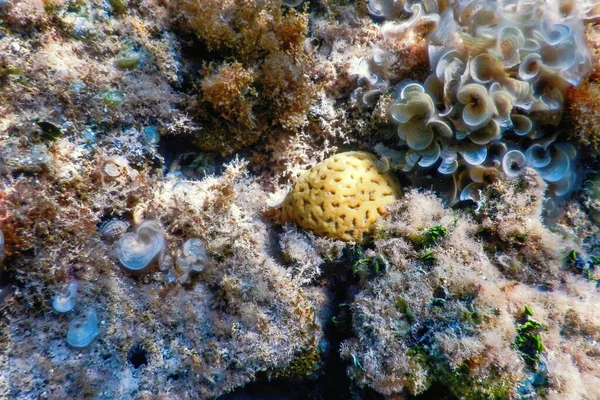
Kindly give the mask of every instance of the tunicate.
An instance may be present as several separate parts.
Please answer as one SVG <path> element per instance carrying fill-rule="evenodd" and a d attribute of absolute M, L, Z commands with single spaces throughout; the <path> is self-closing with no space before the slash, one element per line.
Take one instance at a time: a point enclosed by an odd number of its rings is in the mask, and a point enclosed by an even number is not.
<path fill-rule="evenodd" d="M 410 148 L 414 150 L 425 150 L 433 141 L 434 133 L 429 123 L 434 112 L 435 108 L 433 101 L 429 95 L 425 93 L 423 87 L 418 84 L 411 83 L 405 86 L 401 92 L 401 98 L 390 106 L 390 112 L 392 117 L 398 124 L 398 134 L 401 140 L 405 140 Z"/>
<path fill-rule="evenodd" d="M 381 157 L 376 163 L 377 168 L 382 172 L 388 172 L 390 168 L 390 163 L 388 158 L 384 157 Z"/>
<path fill-rule="evenodd" d="M 114 218 L 104 223 L 100 226 L 99 231 L 103 238 L 111 242 L 116 240 L 126 233 L 130 226 L 129 222 L 120 219 Z"/>
<path fill-rule="evenodd" d="M 82 317 L 73 320 L 69 325 L 66 341 L 69 345 L 75 348 L 85 348 L 100 334 L 99 321 L 96 311 L 92 309 L 88 309 Z"/>
<path fill-rule="evenodd" d="M 108 176 L 113 177 L 117 177 L 121 175 L 124 169 L 128 168 L 128 162 L 126 158 L 121 156 L 116 156 L 109 158 L 106 162 L 104 167 L 104 171 Z"/>
<path fill-rule="evenodd" d="M 513 106 L 513 99 L 510 93 L 501 89 L 500 89 L 499 85 L 493 84 L 490 89 L 490 93 L 497 111 L 497 116 L 504 126 L 505 126 L 510 118 L 510 114 L 512 110 Z"/>
<path fill-rule="evenodd" d="M 284 4 L 290 7 L 296 7 L 303 3 L 304 0 L 284 0 Z"/>
<path fill-rule="evenodd" d="M 503 78 L 506 74 L 503 70 L 499 62 L 495 58 L 488 54 L 484 53 L 472 59 L 470 65 L 470 72 L 472 79 L 479 83 L 486 83 Z"/>
<path fill-rule="evenodd" d="M 484 183 L 476 182 L 471 182 L 461 190 L 460 197 L 460 201 L 465 201 L 470 200 L 475 202 L 475 203 L 479 202 L 480 198 L 480 191 L 485 185 Z"/>
<path fill-rule="evenodd" d="M 562 114 L 564 99 L 570 85 L 577 85 L 591 67 L 591 58 L 582 34 L 581 17 L 585 12 L 585 6 L 577 5 L 577 16 L 573 10 L 574 1 L 564 7 L 569 17 L 560 18 L 559 6 L 531 0 L 502 2 L 470 0 L 454 2 L 399 0 L 368 0 L 370 13 L 389 20 L 383 22 L 380 31 L 385 38 L 392 32 L 403 33 L 406 26 L 420 13 L 434 23 L 435 29 L 427 36 L 430 73 L 424 83 L 400 83 L 391 93 L 393 100 L 388 109 L 388 115 L 397 128 L 398 138 L 394 146 L 403 157 L 396 168 L 390 157 L 379 152 L 382 167 L 406 172 L 434 168 L 444 176 L 457 175 L 476 166 L 504 171 L 508 176 L 517 176 L 525 165 L 534 168 L 549 185 L 550 196 L 560 196 L 570 192 L 577 181 L 572 178 L 575 153 L 554 143 L 555 137 L 546 143 L 547 136 L 541 127 L 558 125 Z M 474 184 L 462 194 L 472 199 L 478 188 Z M 458 187 L 464 189 L 472 179 L 465 173 Z M 386 74 L 377 70 L 378 83 L 386 80 Z M 509 152 L 507 146 L 526 146 Z M 501 151 L 492 150 L 500 144 L 506 146 Z M 399 55 L 388 51 L 388 60 Z M 382 49 L 377 47 L 376 53 L 381 57 Z"/>
<path fill-rule="evenodd" d="M 54 310 L 58 313 L 66 313 L 74 309 L 76 305 L 77 283 L 70 283 L 67 288 L 66 292 L 62 293 L 58 293 L 53 297 L 52 306 Z"/>
<path fill-rule="evenodd" d="M 574 183 L 576 179 L 574 171 L 570 171 L 570 174 L 566 176 L 562 179 L 552 184 L 551 185 L 555 195 L 560 197 L 565 195 L 569 193 L 572 188 Z"/>
<path fill-rule="evenodd" d="M 524 136 L 530 133 L 533 127 L 533 123 L 532 123 L 531 119 L 526 116 L 517 114 L 513 114 L 511 117 L 512 120 L 514 133 L 520 136 Z"/>
<path fill-rule="evenodd" d="M 421 158 L 418 163 L 420 167 L 426 168 L 432 166 L 439 158 L 441 150 L 439 144 L 434 142 L 427 148 L 420 152 Z"/>
<path fill-rule="evenodd" d="M 502 60 L 501 62 L 503 66 L 508 68 L 512 67 L 520 62 L 519 49 L 523 47 L 525 39 L 520 29 L 512 26 L 508 26 L 501 29 L 499 34 L 497 51 L 499 52 Z"/>
<path fill-rule="evenodd" d="M 457 169 L 458 167 L 458 163 L 456 155 L 456 153 L 452 154 L 454 155 L 448 157 L 444 157 L 442 162 L 438 168 L 438 172 L 439 172 L 445 175 L 449 175 L 454 173 Z"/>
<path fill-rule="evenodd" d="M 116 244 L 116 251 L 121 265 L 126 269 L 132 271 L 141 271 L 148 267 L 159 255 L 162 251 L 165 245 L 165 239 L 157 223 L 153 221 L 146 221 L 137 228 L 136 233 L 130 232 L 123 235 Z"/>
<path fill-rule="evenodd" d="M 498 122 L 492 119 L 487 125 L 473 132 L 468 136 L 471 141 L 475 144 L 480 145 L 486 145 L 492 141 L 500 138 L 501 132 Z"/>
<path fill-rule="evenodd" d="M 200 272 L 204 269 L 206 265 L 209 260 L 205 247 L 202 241 L 196 238 L 193 238 L 186 241 L 183 246 L 182 250 L 183 256 L 182 264 L 191 268 L 193 271 Z"/>
<path fill-rule="evenodd" d="M 487 156 L 487 147 L 478 145 L 471 143 L 471 144 L 462 146 L 458 151 L 466 162 L 470 165 L 478 165 L 482 164 L 485 160 Z"/>
<path fill-rule="evenodd" d="M 534 144 L 528 148 L 525 153 L 526 158 L 529 165 L 534 168 L 540 168 L 544 167 L 550 163 L 552 159 L 550 152 L 546 148 L 539 144 Z"/>
<path fill-rule="evenodd" d="M 535 78 L 540 72 L 542 68 L 541 62 L 541 56 L 535 53 L 531 53 L 524 57 L 519 67 L 519 77 L 524 80 L 529 80 Z"/>
<path fill-rule="evenodd" d="M 552 153 L 552 161 L 546 166 L 542 168 L 538 169 L 538 171 L 543 179 L 549 182 L 557 182 L 565 177 L 569 172 L 570 164 L 570 160 L 568 155 L 560 148 L 556 147 L 554 153 Z"/>

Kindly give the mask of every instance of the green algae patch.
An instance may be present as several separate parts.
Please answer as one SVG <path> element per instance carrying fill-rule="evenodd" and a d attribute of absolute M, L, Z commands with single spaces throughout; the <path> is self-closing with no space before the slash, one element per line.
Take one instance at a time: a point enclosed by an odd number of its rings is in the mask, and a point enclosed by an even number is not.
<path fill-rule="evenodd" d="M 529 367 L 535 370 L 540 362 L 540 355 L 545 349 L 543 343 L 542 344 L 541 332 L 547 329 L 542 324 L 536 321 L 527 314 L 527 321 L 517 327 L 517 334 L 513 344 L 515 348 Z"/>
<path fill-rule="evenodd" d="M 307 349 L 298 352 L 295 357 L 286 368 L 278 370 L 267 371 L 268 379 L 300 380 L 308 378 L 312 376 L 320 370 L 322 365 L 322 351 L 316 343 L 314 345 Z"/>

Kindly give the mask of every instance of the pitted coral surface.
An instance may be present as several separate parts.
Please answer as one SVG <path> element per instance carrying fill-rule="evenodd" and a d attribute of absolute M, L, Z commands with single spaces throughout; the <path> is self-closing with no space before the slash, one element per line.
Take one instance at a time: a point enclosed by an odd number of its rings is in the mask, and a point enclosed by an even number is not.
<path fill-rule="evenodd" d="M 386 206 L 394 202 L 401 194 L 401 189 L 392 175 L 380 171 L 376 165 L 377 157 L 367 152 L 352 151 L 335 155 L 316 165 L 302 175 L 295 184 L 288 196 L 283 207 L 283 220 L 297 223 L 302 228 L 312 230 L 318 235 L 346 241 L 362 242 L 364 234 L 368 233 L 378 218 L 386 214 Z"/>

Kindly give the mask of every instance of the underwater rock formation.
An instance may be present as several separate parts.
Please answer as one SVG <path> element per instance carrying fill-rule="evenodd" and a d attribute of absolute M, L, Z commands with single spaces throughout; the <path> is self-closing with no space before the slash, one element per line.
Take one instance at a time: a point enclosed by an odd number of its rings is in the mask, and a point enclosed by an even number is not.
<path fill-rule="evenodd" d="M 535 397 L 578 400 L 598 397 L 600 243 L 597 151 L 598 8 L 596 2 L 550 1 L 299 1 L 0 0 L 0 398 L 142 398 L 215 398 L 245 387 L 314 385 L 317 398 L 330 398 L 331 386 L 341 398 L 434 396 L 427 388 L 441 388 L 459 399 Z M 305 213 L 323 189 L 343 183 L 340 193 L 353 198 L 345 212 L 318 214 L 328 229 L 282 221 L 282 214 Z M 295 183 L 348 154 L 364 154 L 360 166 L 318 175 L 305 208 L 296 197 L 301 212 L 280 210 Z M 360 176 L 383 183 L 362 196 Z M 407 196 L 393 195 L 398 180 Z"/>
<path fill-rule="evenodd" d="M 349 361 L 348 373 L 361 385 L 368 385 L 385 395 L 397 393 L 421 394 L 434 382 L 447 386 L 460 399 L 513 398 L 537 394 L 545 398 L 578 399 L 597 397 L 600 380 L 597 352 L 591 350 L 598 339 L 598 307 L 586 308 L 600 301 L 596 283 L 561 266 L 566 242 L 540 225 L 518 230 L 513 221 L 537 221 L 527 216 L 540 211 L 541 203 L 526 200 L 540 188 L 530 184 L 523 194 L 517 190 L 522 179 L 543 182 L 530 170 L 516 181 L 501 180 L 495 188 L 504 192 L 507 201 L 490 199 L 505 216 L 490 215 L 493 230 L 513 238 L 522 255 L 514 256 L 504 239 L 485 239 L 483 248 L 478 237 L 479 225 L 471 219 L 444 208 L 440 200 L 428 194 L 410 191 L 396 205 L 383 229 L 385 237 L 376 241 L 374 250 L 386 257 L 390 264 L 387 271 L 374 279 L 365 281 L 353 305 L 353 329 L 356 336 L 342 343 L 340 351 Z M 435 226 L 444 226 L 448 234 L 426 244 L 420 239 Z M 514 202 L 519 196 L 528 203 Z M 515 274 L 525 275 L 523 281 Z"/>

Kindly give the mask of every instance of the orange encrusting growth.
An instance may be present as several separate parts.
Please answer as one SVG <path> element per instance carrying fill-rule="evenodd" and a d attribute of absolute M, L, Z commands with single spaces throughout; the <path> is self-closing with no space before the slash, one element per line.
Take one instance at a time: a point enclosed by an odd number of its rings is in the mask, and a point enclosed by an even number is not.
<path fill-rule="evenodd" d="M 386 206 L 396 201 L 402 194 L 401 187 L 391 174 L 381 172 L 376 165 L 377 157 L 370 153 L 355 151 L 335 155 L 314 166 L 303 174 L 294 185 L 283 205 L 282 216 L 285 221 L 293 222 L 305 229 L 312 230 L 316 235 L 347 241 L 362 242 L 364 234 L 369 232 L 378 218 L 387 213 Z"/>

